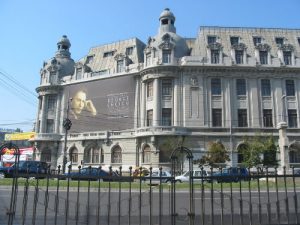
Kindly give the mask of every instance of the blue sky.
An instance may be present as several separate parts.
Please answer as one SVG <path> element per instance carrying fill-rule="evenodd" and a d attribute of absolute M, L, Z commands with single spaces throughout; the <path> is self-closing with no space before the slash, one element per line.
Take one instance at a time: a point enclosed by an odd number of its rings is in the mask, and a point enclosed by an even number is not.
<path fill-rule="evenodd" d="M 194 0 L 153 0 L 149 1 L 139 0 L 108 1 L 94 0 L 7 0 L 0 0 L 0 21 L 1 25 L 0 44 L 0 98 L 1 102 L 0 119 L 0 128 L 20 128 L 26 131 L 31 130 L 36 117 L 37 109 L 37 99 L 35 89 L 39 85 L 40 77 L 39 73 L 43 62 L 54 56 L 57 42 L 62 35 L 66 34 L 71 42 L 71 56 L 76 61 L 85 56 L 90 48 L 96 46 L 134 37 L 146 42 L 149 36 L 154 36 L 159 28 L 158 17 L 165 7 L 169 7 L 176 17 L 175 25 L 177 29 L 177 33 L 183 37 L 195 37 L 200 26 L 256 27 L 300 28 L 300 0 L 279 1 L 275 0 L 216 0 L 212 1 Z"/>

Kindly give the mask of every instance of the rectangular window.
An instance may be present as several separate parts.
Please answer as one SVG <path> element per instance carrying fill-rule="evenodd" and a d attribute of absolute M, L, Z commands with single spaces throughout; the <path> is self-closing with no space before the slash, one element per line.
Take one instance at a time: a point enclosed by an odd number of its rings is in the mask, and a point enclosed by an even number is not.
<path fill-rule="evenodd" d="M 146 56 L 146 66 L 152 65 L 151 64 L 151 53 L 147 53 Z"/>
<path fill-rule="evenodd" d="M 298 41 L 299 46 L 300 44 L 300 37 L 298 37 L 297 39 Z"/>
<path fill-rule="evenodd" d="M 172 80 L 170 79 L 162 79 L 162 95 L 165 96 L 171 96 L 172 94 Z"/>
<path fill-rule="evenodd" d="M 268 79 L 262 79 L 261 82 L 261 92 L 262 96 L 271 96 L 271 89 L 270 80 Z"/>
<path fill-rule="evenodd" d="M 86 64 L 88 64 L 93 62 L 93 58 L 95 57 L 92 56 L 87 56 Z"/>
<path fill-rule="evenodd" d="M 212 79 L 211 80 L 211 89 L 212 95 L 221 95 L 221 80 L 218 78 L 214 78 Z"/>
<path fill-rule="evenodd" d="M 230 37 L 230 41 L 231 45 L 238 44 L 239 42 L 239 37 Z"/>
<path fill-rule="evenodd" d="M 292 63 L 292 56 L 291 51 L 283 51 L 283 58 L 285 65 L 291 65 Z"/>
<path fill-rule="evenodd" d="M 163 50 L 162 55 L 162 62 L 165 63 L 171 63 L 171 51 L 169 50 Z"/>
<path fill-rule="evenodd" d="M 152 97 L 153 95 L 153 81 L 151 81 L 147 83 L 147 97 Z"/>
<path fill-rule="evenodd" d="M 247 119 L 247 109 L 238 109 L 238 127 L 246 127 L 248 126 Z"/>
<path fill-rule="evenodd" d="M 215 127 L 221 127 L 222 125 L 222 109 L 212 109 L 212 126 Z"/>
<path fill-rule="evenodd" d="M 236 82 L 236 90 L 237 96 L 245 96 L 246 94 L 246 80 L 244 79 L 237 79 Z"/>
<path fill-rule="evenodd" d="M 147 126 L 153 126 L 153 110 L 148 110 L 147 113 Z"/>
<path fill-rule="evenodd" d="M 104 52 L 103 58 L 104 57 L 110 57 L 114 55 L 114 51 L 110 51 L 108 52 Z"/>
<path fill-rule="evenodd" d="M 264 127 L 273 127 L 273 120 L 272 113 L 272 109 L 264 109 L 263 112 L 263 121 Z"/>
<path fill-rule="evenodd" d="M 219 55 L 219 50 L 211 50 L 211 63 L 214 64 L 219 64 L 219 57 L 220 53 Z"/>
<path fill-rule="evenodd" d="M 288 112 L 288 126 L 292 128 L 294 128 L 298 127 L 297 122 L 297 113 L 296 109 L 289 109 Z"/>
<path fill-rule="evenodd" d="M 46 128 L 46 133 L 53 133 L 54 129 L 54 120 L 52 119 L 47 119 Z"/>
<path fill-rule="evenodd" d="M 52 95 L 49 95 L 48 98 L 48 102 L 47 107 L 48 111 L 53 111 L 56 107 L 56 96 Z"/>
<path fill-rule="evenodd" d="M 52 84 L 56 83 L 57 78 L 55 77 L 57 77 L 56 72 L 50 72 L 49 83 Z"/>
<path fill-rule="evenodd" d="M 275 41 L 278 46 L 282 46 L 284 43 L 284 38 L 280 37 L 276 37 L 275 40 Z"/>
<path fill-rule="evenodd" d="M 260 51 L 259 54 L 260 59 L 260 63 L 264 65 L 268 64 L 268 52 L 266 51 Z"/>
<path fill-rule="evenodd" d="M 243 60 L 244 52 L 243 50 L 235 50 L 235 56 L 236 64 L 243 64 Z"/>
<path fill-rule="evenodd" d="M 172 109 L 170 108 L 163 108 L 162 111 L 162 126 L 171 126 L 172 124 Z"/>
<path fill-rule="evenodd" d="M 78 80 L 82 78 L 82 68 L 77 68 L 76 71 L 76 80 Z"/>
<path fill-rule="evenodd" d="M 117 73 L 120 73 L 124 71 L 124 61 L 122 60 L 118 60 L 117 63 Z"/>
<path fill-rule="evenodd" d="M 216 36 L 208 36 L 207 39 L 207 43 L 210 44 L 216 43 Z"/>
<path fill-rule="evenodd" d="M 133 53 L 133 47 L 130 47 L 126 48 L 126 55 L 132 55 Z"/>
<path fill-rule="evenodd" d="M 286 95 L 289 96 L 295 96 L 295 87 L 294 80 L 286 80 Z"/>
<path fill-rule="evenodd" d="M 256 46 L 261 43 L 261 37 L 253 37 L 253 42 L 255 46 Z"/>

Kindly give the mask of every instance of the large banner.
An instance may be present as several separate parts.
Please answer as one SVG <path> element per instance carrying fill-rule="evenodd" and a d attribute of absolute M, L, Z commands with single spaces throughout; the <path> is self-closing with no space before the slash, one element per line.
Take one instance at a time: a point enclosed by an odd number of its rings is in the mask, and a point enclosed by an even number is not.
<path fill-rule="evenodd" d="M 75 133 L 78 132 L 101 131 L 108 130 L 121 130 L 133 128 L 135 100 L 135 80 L 133 75 L 127 76 L 114 77 L 93 81 L 70 85 L 65 90 L 65 95 L 69 97 L 69 104 L 70 108 L 69 113 L 69 118 L 72 123 L 71 132 Z"/>

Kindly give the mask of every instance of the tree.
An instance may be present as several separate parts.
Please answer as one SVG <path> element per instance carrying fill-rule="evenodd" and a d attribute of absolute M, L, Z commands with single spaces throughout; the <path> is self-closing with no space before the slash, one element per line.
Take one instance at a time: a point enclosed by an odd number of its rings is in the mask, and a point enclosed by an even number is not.
<path fill-rule="evenodd" d="M 265 137 L 258 135 L 256 135 L 253 139 L 245 138 L 244 142 L 245 146 L 239 153 L 243 155 L 243 160 L 242 164 L 247 167 L 251 167 L 256 166 L 262 164 L 265 166 L 274 166 L 278 165 L 278 163 L 276 159 L 277 148 L 274 141 L 273 137 L 271 136 L 266 139 Z M 263 158 L 260 156 L 264 155 L 264 157 Z"/>
<path fill-rule="evenodd" d="M 199 161 L 200 164 L 208 164 L 211 166 L 218 166 L 218 164 L 225 163 L 230 160 L 229 154 L 227 150 L 226 150 L 224 146 L 221 142 L 217 141 L 218 142 L 212 142 L 208 143 L 208 150 L 207 154 L 202 157 Z"/>

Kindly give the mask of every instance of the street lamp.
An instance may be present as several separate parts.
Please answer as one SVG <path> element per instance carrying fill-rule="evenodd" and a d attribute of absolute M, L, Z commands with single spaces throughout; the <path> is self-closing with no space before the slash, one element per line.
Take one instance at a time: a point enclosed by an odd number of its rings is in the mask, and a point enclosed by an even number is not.
<path fill-rule="evenodd" d="M 64 146 L 63 157 L 63 173 L 65 173 L 67 160 L 67 138 L 68 132 L 71 128 L 72 124 L 71 120 L 69 118 L 69 99 L 68 101 L 67 108 L 66 117 L 63 122 L 63 126 L 65 130 Z M 71 98 L 70 100 L 72 100 Z"/>

